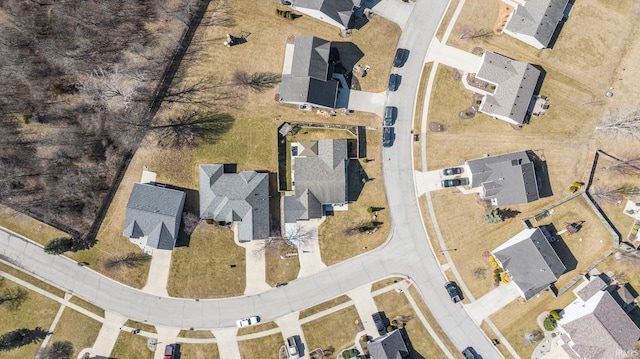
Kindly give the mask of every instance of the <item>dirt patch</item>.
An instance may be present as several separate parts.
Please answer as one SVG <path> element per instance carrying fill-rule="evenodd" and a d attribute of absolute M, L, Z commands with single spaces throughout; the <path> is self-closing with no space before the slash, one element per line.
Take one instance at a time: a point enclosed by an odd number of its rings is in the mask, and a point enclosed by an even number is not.
<path fill-rule="evenodd" d="M 436 122 L 429 122 L 429 130 L 433 132 L 442 132 L 446 131 L 446 126 L 443 125 L 443 124 Z"/>
<path fill-rule="evenodd" d="M 514 10 L 515 12 L 515 8 L 507 4 L 500 0 L 496 0 L 499 5 L 498 15 L 494 24 L 493 31 L 495 35 L 501 35 L 503 31 L 509 17 Z"/>

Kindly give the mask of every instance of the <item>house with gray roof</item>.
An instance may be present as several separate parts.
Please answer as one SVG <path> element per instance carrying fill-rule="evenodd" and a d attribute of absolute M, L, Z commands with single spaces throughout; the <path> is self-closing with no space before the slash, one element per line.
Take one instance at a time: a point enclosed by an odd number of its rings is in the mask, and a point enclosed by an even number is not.
<path fill-rule="evenodd" d="M 561 333 L 562 341 L 557 344 L 572 358 L 597 358 L 620 359 L 628 357 L 634 350 L 636 344 L 640 337 L 640 330 L 616 301 L 608 290 L 598 290 L 585 300 L 581 295 L 560 313 L 562 318 L 558 321 L 558 327 Z"/>
<path fill-rule="evenodd" d="M 566 268 L 551 244 L 544 231 L 539 228 L 529 228 L 522 231 L 491 252 L 499 266 L 509 273 L 511 279 L 519 289 L 524 299 L 528 300 L 547 288 L 553 283 L 565 272 Z"/>
<path fill-rule="evenodd" d="M 237 224 L 237 236 L 239 241 L 248 241 L 268 238 L 270 231 L 269 204 L 269 186 L 268 173 L 260 173 L 253 171 L 244 171 L 237 173 L 225 173 L 223 164 L 207 164 L 199 166 L 200 195 L 200 217 L 204 219 L 212 219 L 216 221 L 233 222 Z"/>
<path fill-rule="evenodd" d="M 335 109 L 339 82 L 333 78 L 333 65 L 330 61 L 330 54 L 331 42 L 313 36 L 295 37 L 292 55 L 287 52 L 287 58 L 279 87 L 279 102 L 301 106 L 308 106 L 331 109 Z"/>
<path fill-rule="evenodd" d="M 493 117 L 507 122 L 514 125 L 523 125 L 531 115 L 531 110 L 535 102 L 535 93 L 538 83 L 541 78 L 541 70 L 528 63 L 514 60 L 502 55 L 488 51 L 483 52 L 481 64 L 475 76 L 478 79 L 492 84 L 492 93 L 485 94 L 479 106 L 479 111 Z"/>
<path fill-rule="evenodd" d="M 353 0 L 290 0 L 292 8 L 309 16 L 344 30 L 350 28 L 352 20 L 355 5 Z"/>
<path fill-rule="evenodd" d="M 178 237 L 185 197 L 184 192 L 159 186 L 153 183 L 135 183 L 126 206 L 125 215 L 125 228 L 122 235 L 128 237 L 131 242 L 137 245 L 148 254 L 152 254 L 154 249 L 172 250 Z"/>
<path fill-rule="evenodd" d="M 480 195 L 482 199 L 491 200 L 493 205 L 500 206 L 527 203 L 540 199 L 539 187 L 541 179 L 536 173 L 536 167 L 533 159 L 535 155 L 529 150 L 494 156 L 487 156 L 482 158 L 466 161 L 466 165 L 469 170 L 469 187 L 474 188 L 481 187 Z"/>
<path fill-rule="evenodd" d="M 570 7 L 569 0 L 528 0 L 518 5 L 509 17 L 503 32 L 538 49 L 548 48 L 554 36 L 561 26 L 562 22 L 566 20 Z"/>
<path fill-rule="evenodd" d="M 409 356 L 410 352 L 405 342 L 405 340 L 400 329 L 397 329 L 378 338 L 372 340 L 367 343 L 367 346 L 371 359 L 403 359 Z"/>

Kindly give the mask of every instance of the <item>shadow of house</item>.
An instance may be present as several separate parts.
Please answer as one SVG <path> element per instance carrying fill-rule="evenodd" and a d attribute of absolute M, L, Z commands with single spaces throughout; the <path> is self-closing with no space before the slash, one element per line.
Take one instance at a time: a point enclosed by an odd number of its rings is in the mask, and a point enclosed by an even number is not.
<path fill-rule="evenodd" d="M 167 188 L 186 193 L 185 194 L 185 200 L 183 210 L 183 214 L 189 213 L 199 217 L 199 200 L 200 202 L 199 193 L 197 190 L 170 185 L 162 185 Z M 191 236 L 194 228 L 187 228 L 190 226 L 185 223 L 183 216 L 181 220 L 180 230 L 174 247 L 188 247 L 190 243 Z"/>
<path fill-rule="evenodd" d="M 360 49 L 358 46 L 351 42 L 331 42 L 331 49 L 335 50 L 336 56 L 334 59 L 330 58 L 335 64 L 335 72 L 344 74 L 351 72 L 354 66 L 364 57 L 364 53 Z"/>
<path fill-rule="evenodd" d="M 557 234 L 558 232 L 553 223 L 547 225 L 539 227 L 544 232 L 550 234 L 550 241 L 551 245 L 558 256 L 566 268 L 565 273 L 573 270 L 577 268 L 578 261 L 576 257 L 574 256 L 564 240 L 561 236 Z"/>
<path fill-rule="evenodd" d="M 359 160 L 355 159 L 349 159 L 347 167 L 347 202 L 353 202 L 357 201 L 363 189 L 365 184 L 369 179 L 369 178 L 361 164 Z"/>
<path fill-rule="evenodd" d="M 533 151 L 529 150 L 530 151 L 526 151 L 528 156 L 533 164 L 533 169 L 535 174 L 538 191 L 538 197 L 541 198 L 549 197 L 553 196 L 553 191 L 552 191 L 547 162 L 543 160 Z"/>

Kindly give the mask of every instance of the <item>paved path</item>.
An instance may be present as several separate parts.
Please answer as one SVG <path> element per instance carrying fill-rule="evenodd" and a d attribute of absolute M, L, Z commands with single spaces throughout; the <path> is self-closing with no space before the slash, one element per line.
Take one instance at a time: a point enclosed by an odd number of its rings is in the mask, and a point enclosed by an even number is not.
<path fill-rule="evenodd" d="M 93 347 L 90 352 L 92 356 L 97 356 L 110 357 L 111 353 L 121 331 L 120 329 L 127 320 L 127 318 L 118 314 L 111 312 L 105 312 L 105 316 L 103 324 L 94 343 Z"/>
<path fill-rule="evenodd" d="M 447 358 L 451 359 L 456 358 L 450 351 L 444 343 L 424 316 L 418 305 L 412 296 L 406 289 L 404 293 L 407 299 L 413 308 L 421 322 L 438 346 L 447 357 Z"/>
<path fill-rule="evenodd" d="M 367 284 L 367 285 L 359 287 L 346 293 L 352 300 L 354 304 L 367 335 L 375 338 L 379 335 L 371 315 L 378 311 L 377 307 L 373 299 L 371 292 L 371 284 Z"/>
<path fill-rule="evenodd" d="M 348 106 L 347 108 L 351 110 L 358 111 L 373 113 L 382 116 L 384 109 L 384 105 L 386 94 L 386 92 L 378 93 L 367 92 L 355 90 L 349 90 Z"/>
<path fill-rule="evenodd" d="M 179 329 L 157 326 L 156 328 L 157 332 L 157 336 L 156 349 L 154 353 L 154 359 L 164 359 L 164 350 L 167 345 L 176 343 L 176 339 L 179 333 Z"/>
<path fill-rule="evenodd" d="M 299 233 L 306 238 L 298 243 L 298 257 L 300 265 L 300 269 L 297 277 L 299 278 L 306 277 L 315 273 L 317 273 L 327 268 L 326 264 L 322 261 L 318 235 L 318 227 L 324 220 L 324 218 L 320 219 L 314 219 L 307 221 L 300 221 L 296 224 L 299 226 Z"/>
<path fill-rule="evenodd" d="M 237 327 L 230 328 L 217 330 L 212 331 L 217 340 L 219 355 L 220 359 L 241 359 L 238 343 L 236 337 L 238 329 Z"/>
<path fill-rule="evenodd" d="M 169 277 L 172 254 L 172 250 L 154 249 L 152 257 L 148 276 L 146 285 L 142 290 L 147 293 L 153 294 L 155 295 L 168 297 L 168 293 L 166 289 Z"/>
<path fill-rule="evenodd" d="M 245 294 L 255 294 L 263 292 L 272 288 L 266 282 L 266 257 L 264 245 L 264 241 L 259 240 L 248 242 L 240 244 L 245 248 L 246 254 L 246 281 Z"/>
<path fill-rule="evenodd" d="M 362 0 L 361 5 L 365 7 L 371 8 L 372 12 L 375 14 L 383 17 L 398 24 L 400 28 L 404 30 L 414 7 L 414 2 L 405 2 L 398 0 Z M 374 6 L 370 5 L 377 2 Z"/>
<path fill-rule="evenodd" d="M 425 60 L 425 62 L 436 62 L 470 73 L 476 73 L 481 63 L 481 57 L 448 45 L 442 44 L 436 39 L 434 39 L 431 44 L 429 51 Z"/>
<path fill-rule="evenodd" d="M 521 295 L 516 285 L 512 282 L 501 285 L 470 304 L 466 304 L 465 308 L 474 321 L 479 325 L 483 320 L 515 300 Z"/>
<path fill-rule="evenodd" d="M 54 318 L 54 319 L 48 331 L 50 334 L 46 336 L 44 340 L 42 342 L 40 348 L 45 348 L 48 344 L 50 340 L 51 336 L 54 332 L 57 325 L 66 307 L 65 303 L 63 303 L 60 307 Z M 68 302 L 68 301 L 71 297 L 71 294 L 67 293 L 65 293 L 65 295 L 64 300 Z"/>
<path fill-rule="evenodd" d="M 425 193 L 437 190 L 442 189 L 440 170 L 436 170 L 432 171 L 425 172 L 419 171 L 414 172 L 415 177 L 417 194 L 419 196 Z"/>

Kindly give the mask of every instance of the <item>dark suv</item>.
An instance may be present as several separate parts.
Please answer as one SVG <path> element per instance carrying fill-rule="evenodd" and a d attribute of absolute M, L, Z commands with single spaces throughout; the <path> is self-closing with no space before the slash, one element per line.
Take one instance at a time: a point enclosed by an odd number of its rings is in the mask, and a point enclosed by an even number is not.
<path fill-rule="evenodd" d="M 395 54 L 394 60 L 393 62 L 393 66 L 399 68 L 403 67 L 408 57 L 409 51 L 410 50 L 399 48 L 398 48 Z"/>
<path fill-rule="evenodd" d="M 386 106 L 385 109 L 384 122 L 384 126 L 392 126 L 394 125 L 397 114 L 397 108 L 392 106 Z"/>
<path fill-rule="evenodd" d="M 374 321 L 377 330 L 380 336 L 385 335 L 387 332 L 386 328 L 390 325 L 390 323 L 384 312 L 377 312 L 371 315 Z"/>
<path fill-rule="evenodd" d="M 393 127 L 383 127 L 383 132 L 382 145 L 385 147 L 391 147 L 393 143 L 393 138 L 394 134 Z"/>
<path fill-rule="evenodd" d="M 467 347 L 462 353 L 465 359 L 482 359 L 482 356 L 481 356 L 477 353 L 473 347 Z"/>
<path fill-rule="evenodd" d="M 455 282 L 451 281 L 445 284 L 445 287 L 453 302 L 456 303 L 460 302 L 463 298 L 460 289 Z"/>

